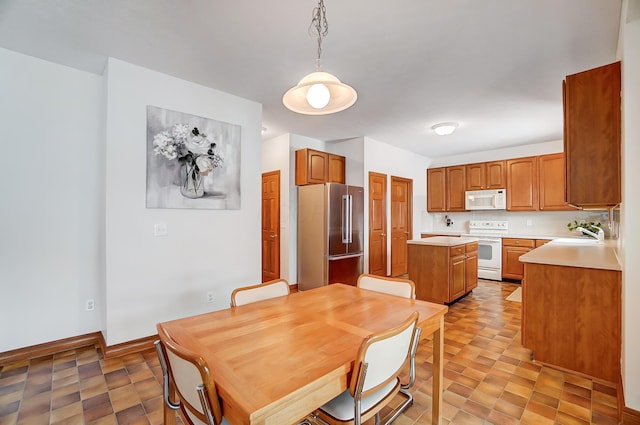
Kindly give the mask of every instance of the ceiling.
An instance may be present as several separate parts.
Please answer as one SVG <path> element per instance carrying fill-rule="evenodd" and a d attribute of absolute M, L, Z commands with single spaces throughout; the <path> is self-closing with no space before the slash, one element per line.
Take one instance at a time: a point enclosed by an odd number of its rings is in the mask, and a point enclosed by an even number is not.
<path fill-rule="evenodd" d="M 103 72 L 107 57 L 113 57 L 262 103 L 266 139 L 289 132 L 326 141 L 365 136 L 434 158 L 444 156 L 562 139 L 562 106 L 561 83 L 564 76 L 615 61 L 622 0 L 397 0 L 384 2 L 367 0 L 325 0 L 329 32 L 323 43 L 322 68 L 358 90 L 358 102 L 348 110 L 327 116 L 303 116 L 287 110 L 282 104 L 282 94 L 315 68 L 316 40 L 308 35 L 311 13 L 318 0 L 181 0 L 0 0 L 0 47 L 99 74 Z M 436 136 L 429 127 L 443 121 L 459 121 L 459 130 L 449 137 Z"/>

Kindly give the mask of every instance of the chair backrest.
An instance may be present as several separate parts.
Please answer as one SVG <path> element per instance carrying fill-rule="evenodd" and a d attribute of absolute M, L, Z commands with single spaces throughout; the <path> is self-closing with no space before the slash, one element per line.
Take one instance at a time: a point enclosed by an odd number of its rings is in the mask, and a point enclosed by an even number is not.
<path fill-rule="evenodd" d="M 374 291 L 413 299 L 415 296 L 415 286 L 414 282 L 408 279 L 394 278 L 383 277 L 369 274 L 361 274 L 357 281 L 357 287 Z"/>
<path fill-rule="evenodd" d="M 235 289 L 231 295 L 231 306 L 239 306 L 267 299 L 289 295 L 290 293 L 290 288 L 288 282 L 283 279 L 277 279 L 257 285 L 249 286 Z"/>
<path fill-rule="evenodd" d="M 179 405 L 185 416 L 195 425 L 219 425 L 223 423 L 222 412 L 214 382 L 207 364 L 201 356 L 177 344 L 163 328 L 158 327 L 160 341 L 156 342 L 156 347 L 162 365 L 167 367 L 168 375 L 175 386 L 179 401 Z M 169 386 L 165 384 L 165 402 L 173 409 L 178 407 L 169 401 L 167 391 Z"/>
<path fill-rule="evenodd" d="M 395 327 L 369 336 L 364 339 L 357 354 L 350 384 L 350 394 L 355 397 L 359 391 L 361 396 L 365 396 L 388 384 L 395 379 L 399 379 L 398 375 L 409 359 L 411 347 L 414 339 L 418 316 L 418 312 L 413 312 L 405 321 Z"/>

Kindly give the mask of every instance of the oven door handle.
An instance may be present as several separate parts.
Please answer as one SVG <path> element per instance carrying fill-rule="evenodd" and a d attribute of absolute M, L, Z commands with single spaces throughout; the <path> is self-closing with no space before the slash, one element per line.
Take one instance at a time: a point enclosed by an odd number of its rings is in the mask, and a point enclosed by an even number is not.
<path fill-rule="evenodd" d="M 492 239 L 486 238 L 478 238 L 478 242 L 498 243 L 500 243 L 503 241 L 499 238 Z"/>

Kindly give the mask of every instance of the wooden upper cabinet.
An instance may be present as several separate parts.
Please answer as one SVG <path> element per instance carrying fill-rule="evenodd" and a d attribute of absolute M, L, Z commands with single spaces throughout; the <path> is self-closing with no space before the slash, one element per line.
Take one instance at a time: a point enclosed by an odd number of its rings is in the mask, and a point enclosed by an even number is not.
<path fill-rule="evenodd" d="M 527 157 L 523 158 L 512 159 L 506 161 L 507 187 L 507 210 L 512 211 L 530 211 L 538 209 L 538 174 L 537 157 Z"/>
<path fill-rule="evenodd" d="M 295 181 L 296 185 L 320 184 L 328 182 L 345 183 L 345 157 L 311 149 L 302 149 L 296 151 L 296 170 Z"/>
<path fill-rule="evenodd" d="M 333 154 L 328 154 L 328 182 L 345 184 L 345 163 L 346 159 L 342 156 Z"/>
<path fill-rule="evenodd" d="M 465 165 L 460 166 L 446 167 L 446 211 L 465 211 Z"/>
<path fill-rule="evenodd" d="M 505 161 L 494 161 L 492 162 L 488 162 L 471 164 L 465 165 L 466 183 L 466 190 L 502 189 L 506 188 Z"/>
<path fill-rule="evenodd" d="M 565 158 L 564 153 L 559 153 L 555 154 L 538 156 L 539 210 L 544 211 L 571 210 L 576 210 L 565 202 Z"/>
<path fill-rule="evenodd" d="M 609 65 L 567 76 L 563 86 L 564 114 L 564 151 L 566 155 L 566 167 L 567 203 L 580 206 L 609 206 L 619 204 L 621 200 L 621 74 L 620 61 Z"/>
<path fill-rule="evenodd" d="M 432 212 L 442 212 L 446 211 L 446 167 L 442 167 L 438 168 L 427 169 L 427 211 Z"/>

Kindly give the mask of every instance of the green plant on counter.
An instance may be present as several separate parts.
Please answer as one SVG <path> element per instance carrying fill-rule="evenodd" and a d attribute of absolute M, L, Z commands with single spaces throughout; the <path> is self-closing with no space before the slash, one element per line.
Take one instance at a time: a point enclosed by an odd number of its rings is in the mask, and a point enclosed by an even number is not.
<path fill-rule="evenodd" d="M 579 227 L 581 227 L 594 233 L 598 233 L 598 232 L 601 228 L 601 223 L 587 222 L 583 220 L 582 219 L 579 223 L 576 219 L 574 221 L 567 224 L 567 227 L 569 231 L 573 231 L 577 229 Z"/>

